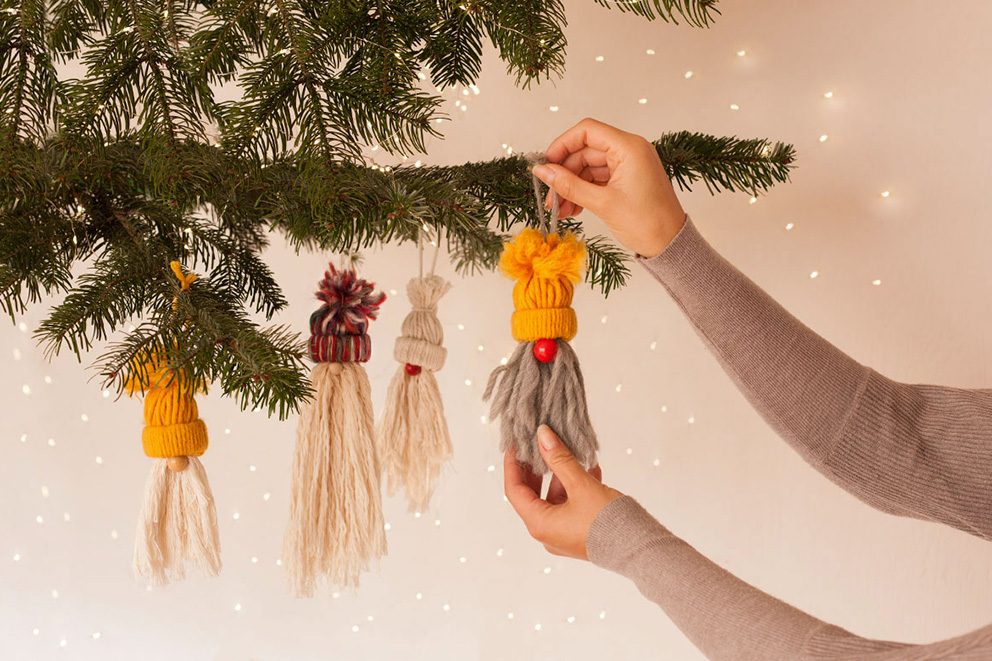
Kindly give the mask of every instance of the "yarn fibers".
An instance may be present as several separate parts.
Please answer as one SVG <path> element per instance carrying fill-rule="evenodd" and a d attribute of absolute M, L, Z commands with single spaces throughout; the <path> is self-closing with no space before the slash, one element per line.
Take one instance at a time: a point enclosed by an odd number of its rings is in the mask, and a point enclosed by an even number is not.
<path fill-rule="evenodd" d="M 423 235 L 418 240 L 420 256 L 420 275 L 408 282 L 407 293 L 413 307 L 402 323 L 401 335 L 394 344 L 394 357 L 400 364 L 389 385 L 385 411 L 378 430 L 378 448 L 388 480 L 390 496 L 400 488 L 405 491 L 410 511 L 423 511 L 427 509 L 443 468 L 452 455 L 453 451 L 441 395 L 434 373 L 443 367 L 447 352 L 443 345 L 443 328 L 437 316 L 437 304 L 452 285 L 434 273 L 440 242 L 438 238 L 433 264 L 428 275 L 423 274 Z"/>
<path fill-rule="evenodd" d="M 539 179 L 533 177 L 538 214 L 543 232 L 528 227 L 505 245 L 500 261 L 501 272 L 515 280 L 513 291 L 514 312 L 511 321 L 512 334 L 519 344 L 507 362 L 491 373 L 483 398 L 491 402 L 490 419 L 500 418 L 502 452 L 514 448 L 518 460 L 530 466 L 535 473 L 542 474 L 548 470 L 536 445 L 536 429 L 541 424 L 547 424 L 557 433 L 581 463 L 588 468 L 597 463 L 598 440 L 589 418 L 584 383 L 577 357 L 568 342 L 577 334 L 577 318 L 571 306 L 575 284 L 581 280 L 586 258 L 585 244 L 572 232 L 558 233 L 556 220 L 558 212 L 557 195 L 552 195 L 551 221 L 545 220 Z"/>
<path fill-rule="evenodd" d="M 321 582 L 344 587 L 357 587 L 362 572 L 387 551 L 381 502 L 380 467 L 374 442 L 374 424 L 369 379 L 362 365 L 371 356 L 371 341 L 367 333 L 368 322 L 375 319 L 386 294 L 374 292 L 375 284 L 358 277 L 354 269 L 338 269 L 330 263 L 315 295 L 322 305 L 310 316 L 310 357 L 316 364 L 310 375 L 316 397 L 305 404 L 299 421 L 293 464 L 289 523 L 284 540 L 283 556 L 292 592 L 297 596 L 313 596 Z"/>
<path fill-rule="evenodd" d="M 192 382 L 182 370 L 171 367 L 162 351 L 145 359 L 137 361 L 125 388 L 128 394 L 144 393 L 144 427 L 142 435 L 143 450 L 147 456 L 157 459 L 147 480 L 138 522 L 133 558 L 133 568 L 136 575 L 158 585 L 185 578 L 188 566 L 199 567 L 210 575 L 218 574 L 221 567 L 219 538 L 214 501 L 205 470 L 198 458 L 208 447 L 207 429 L 199 414 L 193 394 L 205 390 L 205 384 Z M 169 266 L 180 282 L 180 292 L 172 303 L 175 310 L 179 296 L 186 292 L 197 279 L 196 274 L 184 274 L 179 261 L 172 261 Z"/>

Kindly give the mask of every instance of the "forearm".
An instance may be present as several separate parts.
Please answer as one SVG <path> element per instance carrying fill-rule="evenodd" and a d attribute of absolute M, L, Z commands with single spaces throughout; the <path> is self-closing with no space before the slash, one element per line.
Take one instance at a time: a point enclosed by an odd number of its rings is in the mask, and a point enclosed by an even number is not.
<path fill-rule="evenodd" d="M 687 220 L 681 231 L 663 253 L 654 258 L 640 260 L 649 272 L 663 285 L 742 392 L 768 423 L 810 462 L 819 463 L 826 457 L 852 411 L 867 381 L 870 370 L 856 362 L 811 331 L 714 250 L 698 232 L 691 220 Z"/>
<path fill-rule="evenodd" d="M 667 290 L 746 397 L 777 433 L 822 473 L 873 506 L 892 513 L 938 521 L 992 540 L 992 450 L 987 433 L 992 427 L 992 397 L 989 392 L 896 383 L 853 360 L 795 318 L 709 246 L 689 220 L 661 255 L 640 261 Z"/>
<path fill-rule="evenodd" d="M 612 501 L 601 511 L 589 532 L 587 547 L 589 559 L 598 565 L 628 577 L 648 599 L 659 605 L 682 632 L 709 658 L 719 661 L 777 661 L 781 659 L 911 659 L 964 658 L 982 658 L 982 654 L 992 654 L 992 626 L 956 638 L 926 645 L 915 645 L 867 639 L 820 620 L 745 583 L 706 558 L 655 520 L 629 496 Z"/>

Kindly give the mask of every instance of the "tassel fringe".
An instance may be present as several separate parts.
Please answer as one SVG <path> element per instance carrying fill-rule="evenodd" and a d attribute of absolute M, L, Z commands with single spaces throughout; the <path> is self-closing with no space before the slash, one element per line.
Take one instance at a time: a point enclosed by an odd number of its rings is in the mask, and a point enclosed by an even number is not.
<path fill-rule="evenodd" d="M 401 365 L 390 383 L 385 410 L 378 433 L 380 455 L 388 480 L 389 494 L 393 495 L 400 487 L 405 490 L 410 511 L 425 511 L 437 484 L 444 464 L 452 455 L 453 451 L 439 388 L 433 372 L 426 369 L 415 375 L 407 374 L 405 368 Z"/>
<path fill-rule="evenodd" d="M 361 573 L 387 551 L 381 503 L 379 462 L 376 456 L 370 386 L 364 367 L 357 363 L 318 363 L 310 375 L 316 394 L 303 410 L 298 428 L 293 468 L 290 519 L 284 543 L 284 558 L 292 592 L 297 596 L 313 596 L 322 580 L 340 587 L 357 587 Z"/>
<path fill-rule="evenodd" d="M 533 356 L 533 342 L 520 342 L 505 366 L 498 367 L 491 373 L 483 398 L 491 403 L 490 418 L 494 420 L 499 416 L 501 424 L 501 452 L 515 447 L 517 459 L 531 466 L 534 472 L 539 475 L 548 471 L 536 443 L 536 429 L 541 424 L 548 424 L 569 448 L 581 464 L 588 468 L 597 463 L 598 440 L 589 418 L 583 378 L 577 357 L 569 343 L 559 339 L 555 359 L 550 363 L 542 363 Z"/>
<path fill-rule="evenodd" d="M 185 470 L 174 472 L 167 467 L 167 459 L 156 460 L 146 484 L 144 499 L 139 517 L 133 562 L 135 574 L 150 581 L 154 586 L 185 579 L 188 567 L 198 567 L 211 576 L 217 575 L 221 569 L 220 548 L 214 501 L 203 464 L 195 457 L 189 457 L 189 463 Z"/>

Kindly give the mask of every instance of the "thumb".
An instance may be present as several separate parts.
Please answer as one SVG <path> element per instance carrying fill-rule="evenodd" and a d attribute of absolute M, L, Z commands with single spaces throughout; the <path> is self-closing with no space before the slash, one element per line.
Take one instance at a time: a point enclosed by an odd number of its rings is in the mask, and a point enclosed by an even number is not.
<path fill-rule="evenodd" d="M 590 477 L 566 446 L 549 426 L 543 424 L 538 427 L 537 434 L 538 443 L 542 457 L 547 465 L 562 484 L 567 492 L 578 486 L 586 479 Z"/>
<path fill-rule="evenodd" d="M 561 197 L 581 207 L 587 208 L 595 213 L 602 205 L 608 192 L 605 187 L 586 181 L 562 165 L 547 163 L 534 166 L 533 173 Z"/>

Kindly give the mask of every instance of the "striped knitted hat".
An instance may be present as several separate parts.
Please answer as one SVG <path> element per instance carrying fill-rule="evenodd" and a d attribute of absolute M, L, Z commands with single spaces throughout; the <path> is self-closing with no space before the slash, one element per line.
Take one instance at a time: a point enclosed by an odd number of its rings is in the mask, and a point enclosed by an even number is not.
<path fill-rule="evenodd" d="M 379 307 L 387 296 L 381 292 L 374 292 L 375 284 L 359 277 L 353 269 L 337 269 L 330 263 L 319 286 L 316 296 L 323 304 L 310 316 L 310 332 L 309 350 L 311 359 L 315 362 L 366 362 L 371 356 L 371 341 L 367 333 L 368 321 L 376 319 Z"/>

